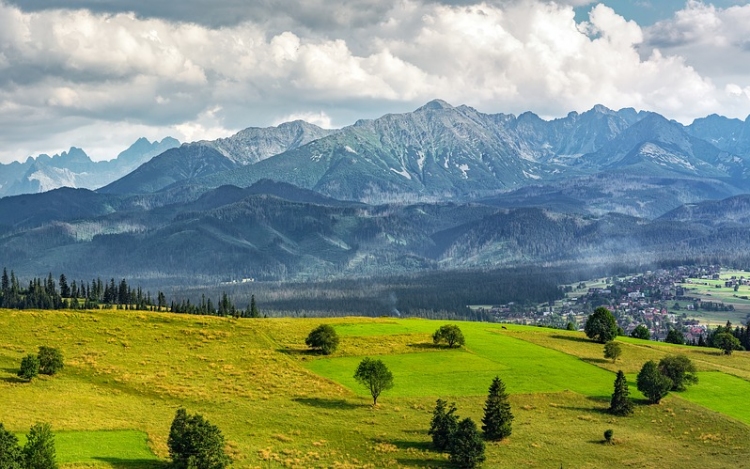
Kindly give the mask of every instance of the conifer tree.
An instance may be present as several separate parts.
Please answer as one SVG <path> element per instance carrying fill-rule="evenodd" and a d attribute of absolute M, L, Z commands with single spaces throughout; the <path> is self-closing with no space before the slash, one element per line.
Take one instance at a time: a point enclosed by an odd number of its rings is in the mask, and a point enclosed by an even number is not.
<path fill-rule="evenodd" d="M 7 469 L 22 469 L 22 453 L 16 436 L 5 429 L 2 423 L 0 423 L 0 468 Z"/>
<path fill-rule="evenodd" d="M 257 307 L 254 295 L 251 295 L 250 310 L 250 317 L 253 318 L 258 318 L 260 317 L 260 313 Z"/>
<path fill-rule="evenodd" d="M 467 469 L 473 469 L 482 463 L 485 459 L 485 445 L 478 431 L 475 423 L 470 418 L 466 418 L 459 423 L 451 441 L 449 458 L 452 464 L 460 468 Z"/>
<path fill-rule="evenodd" d="M 43 424 L 39 423 L 32 426 L 27 436 L 27 441 L 23 449 L 23 455 L 26 468 L 33 469 L 57 469 L 56 454 L 54 441 L 54 437 L 49 424 Z"/>
<path fill-rule="evenodd" d="M 623 372 L 619 370 L 614 384 L 614 392 L 612 395 L 609 412 L 615 415 L 622 416 L 626 416 L 632 414 L 633 410 L 633 404 L 629 397 L 629 391 L 627 381 Z"/>
<path fill-rule="evenodd" d="M 1 284 L 1 288 L 3 292 L 7 292 L 10 288 L 10 283 L 7 271 L 7 270 L 4 266 L 3 270 Z"/>
<path fill-rule="evenodd" d="M 513 417 L 504 384 L 497 375 L 492 381 L 484 409 L 484 416 L 482 419 L 482 428 L 485 439 L 492 440 L 500 440 L 511 435 L 512 430 L 511 426 Z"/>
<path fill-rule="evenodd" d="M 428 433 L 432 437 L 433 445 L 437 451 L 444 451 L 449 450 L 451 441 L 458 426 L 458 416 L 455 415 L 456 409 L 455 403 L 451 403 L 450 408 L 447 407 L 447 402 L 438 398 Z"/>

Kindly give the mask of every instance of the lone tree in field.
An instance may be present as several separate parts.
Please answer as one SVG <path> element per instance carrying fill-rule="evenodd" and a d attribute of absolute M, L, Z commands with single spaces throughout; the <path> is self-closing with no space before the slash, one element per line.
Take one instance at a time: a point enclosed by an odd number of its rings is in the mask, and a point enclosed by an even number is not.
<path fill-rule="evenodd" d="M 670 329 L 667 334 L 665 341 L 667 343 L 677 344 L 681 345 L 685 344 L 685 340 L 684 336 L 682 332 L 676 329 Z"/>
<path fill-rule="evenodd" d="M 632 414 L 633 410 L 633 404 L 629 397 L 629 391 L 627 381 L 624 374 L 621 370 L 618 371 L 616 379 L 614 383 L 614 391 L 612 395 L 610 406 L 608 410 L 612 415 L 625 416 Z"/>
<path fill-rule="evenodd" d="M 42 374 L 53 375 L 63 369 L 63 358 L 61 352 L 57 349 L 45 346 L 40 346 L 37 357 L 39 361 L 39 372 Z"/>
<path fill-rule="evenodd" d="M 30 354 L 22 359 L 20 367 L 18 374 L 19 377 L 28 381 L 31 381 L 33 378 L 38 376 L 40 364 L 37 356 Z"/>
<path fill-rule="evenodd" d="M 470 418 L 466 418 L 459 423 L 451 441 L 449 459 L 451 463 L 457 467 L 465 469 L 473 469 L 482 463 L 485 459 L 485 445 L 478 431 L 475 423 Z"/>
<path fill-rule="evenodd" d="M 671 391 L 684 391 L 687 386 L 698 382 L 698 378 L 694 373 L 697 371 L 695 366 L 687 356 L 681 355 L 675 356 L 668 356 L 661 359 L 658 365 L 659 372 L 669 378 L 672 382 Z"/>
<path fill-rule="evenodd" d="M 305 341 L 306 345 L 321 352 L 323 354 L 328 355 L 334 352 L 338 346 L 340 340 L 335 330 L 331 325 L 324 324 L 317 327 L 310 332 Z"/>
<path fill-rule="evenodd" d="M 24 467 L 30 469 L 57 469 L 56 454 L 54 441 L 54 437 L 49 424 L 37 423 L 31 427 L 27 437 L 27 441 L 22 451 L 24 463 Z"/>
<path fill-rule="evenodd" d="M 23 455 L 16 436 L 5 429 L 2 423 L 0 423 L 0 468 L 7 469 L 24 469 L 23 462 Z"/>
<path fill-rule="evenodd" d="M 722 350 L 725 355 L 731 355 L 734 350 L 743 350 L 739 340 L 730 332 L 722 332 L 715 335 L 712 340 L 713 346 Z"/>
<path fill-rule="evenodd" d="M 606 307 L 597 307 L 587 320 L 584 329 L 585 333 L 587 337 L 603 344 L 612 340 L 618 335 L 618 327 L 615 319 L 611 312 Z"/>
<path fill-rule="evenodd" d="M 442 452 L 448 450 L 454 434 L 458 427 L 458 416 L 455 415 L 456 409 L 455 403 L 451 403 L 450 407 L 447 407 L 447 402 L 441 399 L 438 399 L 434 410 L 430 428 L 428 434 L 432 437 L 433 445 L 435 449 Z"/>
<path fill-rule="evenodd" d="M 639 325 L 630 333 L 631 337 L 646 340 L 650 340 L 651 336 L 651 335 L 647 327 L 643 325 Z"/>
<path fill-rule="evenodd" d="M 460 329 L 457 325 L 442 325 L 433 335 L 433 342 L 436 346 L 442 342 L 446 342 L 449 348 L 464 346 L 465 342 L 464 337 Z"/>
<path fill-rule="evenodd" d="M 637 376 L 637 388 L 646 396 L 650 403 L 658 404 L 662 398 L 668 394 L 673 385 L 672 380 L 660 372 L 657 365 L 654 361 L 650 360 L 644 364 Z"/>
<path fill-rule="evenodd" d="M 511 435 L 513 416 L 504 383 L 496 376 L 493 380 L 490 386 L 484 409 L 484 416 L 482 419 L 482 429 L 486 440 L 501 440 Z"/>
<path fill-rule="evenodd" d="M 611 359 L 614 364 L 621 355 L 622 351 L 620 344 L 614 341 L 608 341 L 604 346 L 604 358 Z"/>
<path fill-rule="evenodd" d="M 361 384 L 367 387 L 370 391 L 373 401 L 373 406 L 377 405 L 377 399 L 382 392 L 393 387 L 393 376 L 384 363 L 380 360 L 372 359 L 366 357 L 360 363 L 355 373 L 354 378 Z"/>
<path fill-rule="evenodd" d="M 223 469 L 230 465 L 231 461 L 224 451 L 225 442 L 221 431 L 198 414 L 188 415 L 185 409 L 179 408 L 171 425 L 168 443 L 169 452 L 172 459 L 172 469 Z"/>

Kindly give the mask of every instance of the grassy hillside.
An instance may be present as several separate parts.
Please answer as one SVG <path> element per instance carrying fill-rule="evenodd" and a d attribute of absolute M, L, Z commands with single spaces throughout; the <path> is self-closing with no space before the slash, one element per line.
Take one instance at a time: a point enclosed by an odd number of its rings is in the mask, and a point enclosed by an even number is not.
<path fill-rule="evenodd" d="M 432 347 L 430 336 L 444 321 L 347 318 L 327 320 L 289 319 L 231 319 L 117 311 L 86 312 L 2 311 L 0 318 L 0 423 L 21 434 L 37 421 L 50 422 L 58 436 L 58 457 L 64 469 L 101 468 L 162 468 L 167 457 L 166 439 L 175 410 L 181 406 L 204 415 L 224 432 L 236 467 L 447 467 L 446 456 L 432 452 L 426 432 L 437 396 L 456 402 L 460 415 L 480 420 L 489 380 L 497 374 L 507 383 L 516 420 L 510 440 L 488 446 L 486 467 L 644 467 L 675 468 L 748 467 L 750 408 L 745 404 L 750 375 L 750 357 L 741 354 L 726 358 L 705 350 L 686 349 L 702 370 L 701 383 L 681 395 L 672 394 L 657 406 L 638 405 L 632 418 L 614 418 L 605 413 L 617 367 L 633 374 L 645 360 L 683 349 L 623 338 L 624 357 L 614 366 L 602 358 L 602 346 L 586 341 L 579 333 L 481 323 L 459 323 L 466 337 L 467 349 L 453 350 Z M 351 379 L 359 359 L 378 354 L 394 372 L 395 387 L 380 397 L 378 407 L 372 409 L 369 396 Z M 63 352 L 67 364 L 61 374 L 24 383 L 15 377 L 21 358 L 41 345 L 55 346 Z M 333 324 L 343 340 L 334 356 L 323 358 L 307 353 L 303 341 L 309 331 L 322 322 Z M 603 431 L 612 427 L 617 445 L 601 445 Z"/>

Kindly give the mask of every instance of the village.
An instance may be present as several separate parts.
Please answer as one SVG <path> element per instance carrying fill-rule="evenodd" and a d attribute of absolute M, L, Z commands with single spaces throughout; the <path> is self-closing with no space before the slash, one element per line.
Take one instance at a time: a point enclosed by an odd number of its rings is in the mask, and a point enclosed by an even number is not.
<path fill-rule="evenodd" d="M 707 300 L 694 295 L 687 286 L 700 284 L 728 288 L 738 292 L 740 287 L 750 285 L 750 274 L 743 276 L 722 277 L 722 268 L 717 265 L 704 266 L 683 266 L 646 272 L 638 275 L 610 277 L 561 287 L 565 293 L 565 298 L 550 304 L 545 304 L 534 307 L 522 307 L 513 303 L 491 307 L 488 312 L 500 322 L 582 330 L 589 314 L 597 307 L 604 306 L 612 311 L 624 335 L 629 335 L 638 325 L 643 325 L 649 330 L 652 340 L 664 340 L 671 329 L 675 329 L 683 333 L 686 343 L 697 343 L 707 332 L 709 325 L 694 317 L 697 311 L 735 312 L 734 305 L 718 300 Z M 746 295 L 733 295 L 741 299 L 749 299 Z"/>

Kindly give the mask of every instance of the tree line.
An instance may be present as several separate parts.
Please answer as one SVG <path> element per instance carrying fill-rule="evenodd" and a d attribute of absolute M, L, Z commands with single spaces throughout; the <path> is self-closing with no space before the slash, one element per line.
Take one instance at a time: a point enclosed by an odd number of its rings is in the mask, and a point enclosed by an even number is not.
<path fill-rule="evenodd" d="M 114 307 L 131 310 L 166 311 L 175 313 L 205 315 L 243 317 L 261 317 L 253 294 L 246 308 L 238 308 L 225 292 L 215 302 L 203 295 L 199 303 L 191 303 L 190 300 L 172 301 L 168 304 L 165 294 L 159 290 L 154 297 L 149 290 L 144 292 L 140 286 L 134 287 L 124 278 L 117 283 L 113 277 L 108 281 L 96 278 L 89 282 L 82 280 L 69 282 L 67 277 L 62 273 L 57 280 L 50 274 L 45 278 L 33 278 L 26 284 L 21 282 L 12 269 L 9 274 L 7 268 L 3 268 L 3 272 L 0 278 L 0 308 L 17 309 L 97 309 L 101 307 Z"/>

